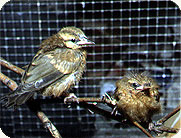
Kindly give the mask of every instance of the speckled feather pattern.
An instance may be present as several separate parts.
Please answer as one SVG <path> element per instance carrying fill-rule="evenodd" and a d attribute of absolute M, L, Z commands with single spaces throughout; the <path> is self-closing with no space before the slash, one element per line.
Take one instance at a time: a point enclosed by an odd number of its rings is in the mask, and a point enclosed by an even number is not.
<path fill-rule="evenodd" d="M 77 82 L 79 82 L 86 67 L 86 51 L 80 50 L 75 50 L 70 49 L 66 50 L 62 50 L 61 53 L 59 49 L 58 53 L 60 54 L 58 54 L 56 59 L 54 57 L 54 53 L 51 53 L 47 55 L 48 57 L 52 59 L 50 62 L 56 69 L 65 74 L 63 77 L 64 78 L 59 79 L 53 83 L 48 87 L 44 89 L 42 94 L 45 96 L 51 96 L 53 95 L 55 97 L 61 96 L 61 94 L 65 91 L 66 91 Z M 64 62 L 67 61 L 64 59 L 68 59 L 68 62 Z M 57 59 L 62 59 L 60 60 L 56 60 Z"/>

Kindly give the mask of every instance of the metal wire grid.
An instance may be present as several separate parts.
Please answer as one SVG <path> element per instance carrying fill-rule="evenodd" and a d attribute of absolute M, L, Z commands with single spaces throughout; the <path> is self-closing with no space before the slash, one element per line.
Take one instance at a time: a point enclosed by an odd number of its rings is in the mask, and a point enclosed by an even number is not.
<path fill-rule="evenodd" d="M 178 105 L 180 98 L 180 88 L 179 84 L 180 74 L 180 10 L 173 2 L 169 1 L 87 1 L 42 1 L 15 1 L 17 0 L 6 3 L 1 12 L 1 56 L 13 63 L 21 67 L 29 63 L 34 55 L 37 51 L 41 41 L 56 33 L 64 26 L 76 26 L 83 29 L 86 35 L 96 43 L 95 47 L 87 48 L 88 54 L 87 70 L 78 86 L 72 90 L 79 96 L 94 96 L 99 97 L 107 91 L 112 91 L 115 87 L 114 82 L 122 77 L 126 71 L 135 69 L 140 70 L 148 70 L 152 72 L 152 77 L 156 79 L 161 87 L 160 91 L 162 94 L 161 100 L 163 104 L 163 113 L 154 117 L 155 120 L 169 112 Z M 115 121 L 108 120 L 98 115 L 92 115 L 83 109 L 78 107 L 74 107 L 69 109 L 64 104 L 50 104 L 46 105 L 42 105 L 43 110 L 50 118 L 64 137 L 101 137 L 105 136 L 110 137 L 120 136 L 124 137 L 133 136 L 142 137 L 144 136 L 137 128 L 125 128 L 126 126 L 119 128 L 115 128 L 120 125 Z M 31 112 L 23 105 L 16 111 L 1 109 L 1 127 L 4 132 L 10 136 L 23 137 L 33 136 L 40 137 L 50 137 L 41 124 Z M 2 72 L 9 76 L 15 81 L 19 81 L 19 76 L 2 67 Z M 1 96 L 10 91 L 3 85 L 1 87 Z"/>

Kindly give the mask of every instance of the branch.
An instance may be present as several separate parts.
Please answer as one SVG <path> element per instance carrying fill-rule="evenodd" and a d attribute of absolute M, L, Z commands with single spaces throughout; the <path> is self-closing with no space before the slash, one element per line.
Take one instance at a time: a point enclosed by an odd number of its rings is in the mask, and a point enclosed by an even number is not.
<path fill-rule="evenodd" d="M 109 99 L 104 97 L 102 98 L 88 97 L 80 98 L 70 97 L 72 98 L 67 98 L 66 101 L 66 103 L 77 103 L 84 102 L 99 103 L 105 103 L 112 107 L 114 107 L 116 105 L 116 101 L 112 100 Z"/>
<path fill-rule="evenodd" d="M 17 86 L 18 87 L 17 83 L 2 73 L 0 71 L 0 80 L 9 88 L 13 91 L 16 90 Z"/>
<path fill-rule="evenodd" d="M 18 74 L 22 75 L 24 72 L 24 70 L 18 67 L 7 61 L 1 57 L 0 58 L 0 65 L 1 65 L 9 69 Z"/>
<path fill-rule="evenodd" d="M 37 111 L 37 115 L 44 125 L 46 129 L 47 128 L 48 128 L 53 137 L 58 138 L 62 138 L 59 132 L 53 124 L 44 113 L 39 111 L 38 113 Z"/>

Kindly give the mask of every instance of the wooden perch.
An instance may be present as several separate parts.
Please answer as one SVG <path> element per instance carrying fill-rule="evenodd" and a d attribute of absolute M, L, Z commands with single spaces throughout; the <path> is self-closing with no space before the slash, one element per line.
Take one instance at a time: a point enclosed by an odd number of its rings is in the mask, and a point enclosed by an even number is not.
<path fill-rule="evenodd" d="M 74 103 L 72 102 L 76 103 L 77 101 L 77 103 L 81 102 L 85 102 L 98 103 L 105 103 L 111 106 L 112 107 L 114 107 L 116 104 L 116 102 L 103 97 L 103 98 L 88 97 L 83 97 L 85 98 L 70 98 L 65 101 L 68 103 Z"/>
<path fill-rule="evenodd" d="M 24 70 L 10 63 L 1 57 L 0 58 L 0 65 L 1 65 L 9 69 L 18 74 L 22 75 L 24 72 Z"/>
<path fill-rule="evenodd" d="M 59 132 L 53 124 L 49 119 L 44 113 L 39 111 L 38 113 L 37 111 L 37 115 L 44 125 L 45 128 L 48 128 L 53 137 L 58 138 L 62 138 Z"/>
<path fill-rule="evenodd" d="M 18 87 L 17 83 L 2 73 L 0 71 L 0 79 L 2 83 L 3 83 L 9 88 L 13 91 L 16 90 L 17 86 Z"/>

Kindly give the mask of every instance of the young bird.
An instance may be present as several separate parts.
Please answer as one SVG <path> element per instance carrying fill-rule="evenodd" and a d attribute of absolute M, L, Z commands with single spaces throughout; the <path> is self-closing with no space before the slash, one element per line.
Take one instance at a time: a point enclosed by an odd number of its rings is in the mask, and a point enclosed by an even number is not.
<path fill-rule="evenodd" d="M 15 92 L 8 94 L 1 99 L 7 99 L 5 106 L 8 107 L 12 107 L 12 106 L 16 107 L 24 103 L 31 97 L 36 93 L 40 93 L 44 96 L 51 96 L 58 97 L 62 95 L 64 91 L 66 91 L 73 85 L 77 82 L 79 82 L 86 67 L 86 51 L 80 48 L 86 45 L 94 44 L 94 42 L 89 41 L 83 32 L 79 28 L 73 27 L 66 27 L 61 29 L 58 33 L 50 37 L 42 42 L 39 50 L 30 63 L 26 69 L 21 79 L 21 83 L 15 91 Z"/>
<path fill-rule="evenodd" d="M 141 124 L 143 124 L 147 125 L 151 122 L 151 118 L 155 113 L 159 113 L 161 110 L 161 105 L 159 101 L 159 97 L 160 98 L 158 89 L 159 87 L 155 81 L 151 78 L 149 76 L 148 72 L 144 72 L 140 73 L 134 71 L 126 74 L 121 80 L 117 81 L 116 85 L 117 87 L 113 95 L 117 102 L 117 108 L 119 112 L 120 112 L 126 117 L 134 122 L 135 121 Z"/>

